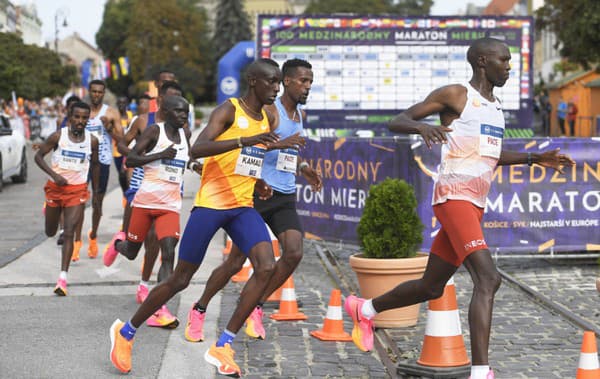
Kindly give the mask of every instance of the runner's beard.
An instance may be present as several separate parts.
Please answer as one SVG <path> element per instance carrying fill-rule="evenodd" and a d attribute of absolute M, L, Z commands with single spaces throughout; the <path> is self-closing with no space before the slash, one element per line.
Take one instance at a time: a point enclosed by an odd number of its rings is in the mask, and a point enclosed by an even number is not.
<path fill-rule="evenodd" d="M 74 135 L 78 137 L 82 135 L 83 134 L 83 130 L 81 129 L 76 129 L 72 128 L 71 131 L 73 134 Z"/>

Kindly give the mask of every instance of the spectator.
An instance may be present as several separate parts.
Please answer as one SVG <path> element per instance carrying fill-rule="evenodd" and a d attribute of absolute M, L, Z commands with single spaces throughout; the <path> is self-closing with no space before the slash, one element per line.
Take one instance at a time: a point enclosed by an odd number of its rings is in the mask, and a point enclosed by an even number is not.
<path fill-rule="evenodd" d="M 575 129 L 574 129 L 576 117 L 577 117 L 578 109 L 576 105 L 572 102 L 569 102 L 567 108 L 567 112 L 566 119 L 569 126 L 569 136 L 574 137 L 575 135 Z"/>
<path fill-rule="evenodd" d="M 561 132 L 561 136 L 565 136 L 565 122 L 567 111 L 568 106 L 567 104 L 561 96 L 557 107 L 557 116 L 558 122 Z"/>

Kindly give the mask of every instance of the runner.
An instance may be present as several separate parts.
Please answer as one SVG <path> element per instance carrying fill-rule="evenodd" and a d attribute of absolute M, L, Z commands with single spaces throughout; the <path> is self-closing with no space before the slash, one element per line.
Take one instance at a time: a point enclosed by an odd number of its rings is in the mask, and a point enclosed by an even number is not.
<path fill-rule="evenodd" d="M 488 353 L 494 296 L 502 282 L 482 233 L 481 221 L 494 170 L 497 165 L 538 164 L 562 172 L 562 166 L 575 164 L 570 157 L 559 153 L 558 149 L 541 153 L 522 153 L 503 150 L 502 145 L 505 124 L 501 103 L 493 93 L 493 88 L 503 86 L 509 77 L 511 55 L 506 44 L 494 38 L 483 38 L 473 42 L 467 51 L 467 59 L 474 71 L 469 83 L 449 85 L 435 90 L 422 102 L 414 105 L 393 119 L 388 126 L 391 131 L 406 134 L 420 134 L 428 147 L 438 143 L 443 143 L 438 176 L 434 184 L 433 209 L 441 227 L 433 242 L 426 271 L 421 279 L 406 282 L 378 297 L 368 300 L 347 296 L 344 307 L 354 321 L 353 340 L 360 350 L 368 351 L 373 348 L 372 318 L 379 312 L 410 305 L 440 297 L 447 282 L 462 263 L 468 271 L 474 283 L 469 315 L 472 360 L 471 379 L 494 379 L 494 372 L 489 368 Z M 438 112 L 442 125 L 434 126 L 418 121 Z"/>
<path fill-rule="evenodd" d="M 104 196 L 106 192 L 109 178 L 110 166 L 112 162 L 111 139 L 120 140 L 123 136 L 119 112 L 114 108 L 103 103 L 106 88 L 106 84 L 100 80 L 92 80 L 88 87 L 89 91 L 91 112 L 89 121 L 86 129 L 92 133 L 99 141 L 100 178 L 97 197 L 97 201 L 93 204 L 92 217 L 92 226 L 88 233 L 88 258 L 96 258 L 98 253 L 97 236 L 97 232 L 102 214 L 102 208 Z M 83 223 L 83 213 L 77 227 L 80 236 Z M 82 244 L 80 240 L 75 243 Z"/>
<path fill-rule="evenodd" d="M 57 230 L 61 213 L 64 214 L 64 239 L 62 247 L 61 270 L 54 292 L 60 296 L 67 296 L 67 274 L 73 251 L 73 241 L 75 227 L 83 212 L 85 203 L 89 198 L 89 194 L 87 182 L 88 172 L 91 172 L 93 193 L 93 203 L 98 202 L 99 166 L 98 155 L 99 143 L 96 137 L 92 136 L 85 128 L 90 116 L 90 107 L 84 102 L 75 102 L 70 110 L 68 126 L 55 132 L 45 141 L 41 144 L 35 156 L 35 163 L 52 178 L 45 185 L 44 190 L 46 194 L 45 231 L 47 236 L 54 236 Z M 45 155 L 53 150 L 50 167 L 44 159 Z"/>
<path fill-rule="evenodd" d="M 123 197 L 125 197 L 125 193 L 128 188 L 128 182 L 127 173 L 123 163 L 125 157 L 117 150 L 117 142 L 113 138 L 112 143 L 112 155 L 118 175 L 119 184 L 123 193 Z M 117 108 L 119 112 L 122 130 L 125 130 L 129 125 L 133 117 L 133 113 L 127 109 L 130 100 L 126 97 L 119 97 L 117 100 Z M 123 202 L 123 206 L 125 206 L 126 201 L 124 198 Z"/>
<path fill-rule="evenodd" d="M 254 197 L 254 207 L 278 239 L 283 249 L 282 257 L 276 263 L 274 273 L 257 306 L 247 320 L 245 331 L 250 337 L 264 339 L 266 334 L 262 322 L 263 312 L 262 308 L 268 297 L 284 283 L 301 261 L 303 254 L 303 230 L 296 209 L 296 172 L 302 173 L 314 191 L 320 191 L 322 184 L 321 177 L 305 162 L 297 164 L 298 151 L 293 149 L 276 150 L 279 145 L 291 144 L 304 145 L 304 139 L 300 137 L 303 130 L 303 121 L 307 115 L 299 106 L 306 103 L 313 79 L 312 66 L 304 60 L 294 59 L 285 62 L 282 67 L 284 92 L 281 97 L 277 98 L 274 105 L 265 106 L 274 117 L 272 127 L 281 141 L 271 145 L 271 150 L 266 153 L 262 168 L 262 179 L 273 188 L 273 197 L 263 201 L 256 193 Z M 203 327 L 206 309 L 213 296 L 226 285 L 231 278 L 243 267 L 246 257 L 234 243 L 227 259 L 211 273 L 201 297 L 192 307 L 188 315 L 185 337 L 188 341 L 197 342 L 204 340 Z M 292 161 L 287 165 L 279 164 L 289 157 Z"/>
<path fill-rule="evenodd" d="M 131 350 L 136 329 L 150 316 L 178 292 L 186 288 L 202 262 L 210 241 L 219 228 L 223 227 L 233 240 L 250 259 L 254 268 L 254 274 L 246 284 L 240 296 L 240 300 L 219 340 L 205 352 L 205 359 L 217 367 L 220 374 L 239 377 L 242 372 L 233 359 L 232 341 L 244 322 L 258 302 L 270 279 L 275 265 L 269 234 L 261 217 L 252 207 L 252 194 L 255 187 L 266 197 L 271 189 L 263 181 L 256 178 L 260 173 L 262 149 L 254 145 L 275 143 L 278 137 L 269 130 L 270 119 L 262 108 L 264 104 L 273 104 L 278 93 L 281 74 L 276 62 L 269 59 L 259 59 L 249 65 L 247 70 L 248 92 L 243 98 L 226 100 L 212 112 L 208 124 L 199 136 L 191 150 L 191 158 L 206 157 L 202 178 L 202 184 L 197 194 L 193 209 L 184 232 L 177 265 L 172 275 L 153 289 L 131 319 L 124 323 L 117 319 L 110 328 L 111 346 L 111 361 L 116 368 L 125 373 L 131 371 Z"/>

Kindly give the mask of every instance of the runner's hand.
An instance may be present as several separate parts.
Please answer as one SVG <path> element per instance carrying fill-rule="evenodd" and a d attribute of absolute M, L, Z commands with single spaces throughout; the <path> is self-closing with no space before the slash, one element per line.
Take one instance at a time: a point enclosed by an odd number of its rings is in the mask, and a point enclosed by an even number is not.
<path fill-rule="evenodd" d="M 258 144 L 263 144 L 267 146 L 276 142 L 279 141 L 279 137 L 273 132 L 267 132 L 269 133 L 264 133 L 248 137 L 242 137 L 241 140 L 243 146 L 252 146 Z"/>
<path fill-rule="evenodd" d="M 304 147 L 306 143 L 306 141 L 304 137 L 300 136 L 300 133 L 296 133 L 276 143 L 277 147 L 282 149 L 287 148 L 299 149 Z"/>
<path fill-rule="evenodd" d="M 175 144 L 171 144 L 170 146 L 163 151 L 161 153 L 161 159 L 171 159 L 175 158 L 177 154 L 177 150 L 173 147 L 174 145 Z"/>
<path fill-rule="evenodd" d="M 539 161 L 536 163 L 542 166 L 554 169 L 563 174 L 563 166 L 571 166 L 575 164 L 575 162 L 569 155 L 563 154 L 559 154 L 561 148 L 556 148 L 556 149 L 544 152 L 540 154 Z"/>
<path fill-rule="evenodd" d="M 68 182 L 63 176 L 56 174 L 53 177 L 54 182 L 59 186 L 65 186 L 69 183 Z"/>
<path fill-rule="evenodd" d="M 273 193 L 273 191 L 272 187 L 267 184 L 264 180 L 261 179 L 256 182 L 255 186 L 255 190 L 258 194 L 260 200 L 266 200 L 272 197 Z"/>
<path fill-rule="evenodd" d="M 313 192 L 317 192 L 321 190 L 323 185 L 321 175 L 315 170 L 312 167 L 308 166 L 308 167 L 303 168 L 302 173 L 304 177 L 308 182 L 311 186 L 311 188 Z"/>
<path fill-rule="evenodd" d="M 419 133 L 423 138 L 427 146 L 431 149 L 433 144 L 443 144 L 447 143 L 446 133 L 454 131 L 450 128 L 445 126 L 434 126 L 426 124 L 422 124 L 419 128 Z"/>

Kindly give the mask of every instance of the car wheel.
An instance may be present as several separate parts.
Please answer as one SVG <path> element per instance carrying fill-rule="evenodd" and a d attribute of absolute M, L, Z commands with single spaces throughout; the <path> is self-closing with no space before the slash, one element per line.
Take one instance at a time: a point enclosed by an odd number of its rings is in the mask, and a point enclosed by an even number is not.
<path fill-rule="evenodd" d="M 19 173 L 11 178 L 14 183 L 24 183 L 27 181 L 28 167 L 27 162 L 26 153 L 25 149 L 23 149 L 22 154 Z"/>
<path fill-rule="evenodd" d="M 3 188 L 3 172 L 2 161 L 2 157 L 0 154 L 0 192 L 2 192 Z"/>

